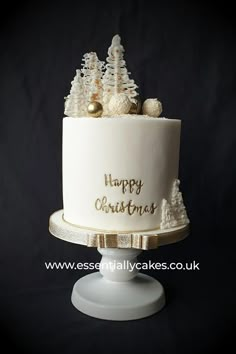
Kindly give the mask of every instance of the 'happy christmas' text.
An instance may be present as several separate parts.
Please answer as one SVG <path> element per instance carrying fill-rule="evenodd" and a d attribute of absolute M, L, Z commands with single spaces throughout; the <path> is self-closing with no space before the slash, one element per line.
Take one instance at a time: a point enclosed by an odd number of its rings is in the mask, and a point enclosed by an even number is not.
<path fill-rule="evenodd" d="M 127 203 L 123 201 L 114 203 L 116 204 L 109 203 L 106 196 L 105 195 L 102 199 L 98 198 L 95 202 L 95 206 L 96 210 L 105 212 L 106 213 L 128 213 L 128 215 L 134 215 L 135 213 L 141 216 L 144 214 L 154 214 L 157 208 L 157 206 L 155 203 L 151 203 L 151 205 L 139 206 L 135 205 L 131 199 L 128 203 Z"/>

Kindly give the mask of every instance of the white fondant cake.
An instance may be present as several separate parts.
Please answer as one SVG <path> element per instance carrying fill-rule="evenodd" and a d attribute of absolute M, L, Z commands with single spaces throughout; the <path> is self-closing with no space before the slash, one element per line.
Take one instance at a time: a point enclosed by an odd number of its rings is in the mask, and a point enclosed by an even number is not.
<path fill-rule="evenodd" d="M 168 229 L 189 223 L 179 186 L 178 171 L 181 121 L 176 119 L 156 118 L 162 113 L 162 103 L 156 99 L 146 99 L 141 107 L 143 115 L 139 115 L 141 106 L 141 100 L 138 96 L 136 83 L 131 78 L 124 59 L 124 48 L 119 35 L 115 35 L 109 48 L 105 66 L 99 59 L 95 52 L 86 53 L 83 58 L 82 70 L 77 70 L 70 92 L 65 101 L 65 113 L 68 117 L 63 119 L 63 188 L 64 220 L 77 226 L 109 233 L 128 233 L 162 229 Z"/>
<path fill-rule="evenodd" d="M 126 115 L 122 116 L 105 117 L 98 119 L 83 117 L 76 119 L 68 117 L 63 119 L 63 190 L 64 218 L 67 222 L 87 228 L 93 228 L 104 231 L 111 231 L 129 232 L 156 229 L 160 227 L 162 214 L 167 215 L 163 212 L 162 203 L 165 198 L 168 202 L 171 198 L 174 183 L 178 177 L 180 135 L 181 121 L 176 119 L 154 118 L 137 115 Z"/>

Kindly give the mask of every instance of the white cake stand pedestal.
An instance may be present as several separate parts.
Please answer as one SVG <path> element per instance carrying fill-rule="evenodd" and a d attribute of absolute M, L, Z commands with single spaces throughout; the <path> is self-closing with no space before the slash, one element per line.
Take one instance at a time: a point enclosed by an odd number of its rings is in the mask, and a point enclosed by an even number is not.
<path fill-rule="evenodd" d="M 96 272 L 80 278 L 74 285 L 71 298 L 73 305 L 80 311 L 90 316 L 106 320 L 123 321 L 139 319 L 149 316 L 161 310 L 165 304 L 165 296 L 163 287 L 157 280 L 144 274 L 139 273 L 140 263 L 137 263 L 137 256 L 144 250 L 156 248 L 162 245 L 180 241 L 188 235 L 189 229 L 187 225 L 167 230 L 154 230 L 150 232 L 130 234 L 114 234 L 103 233 L 93 230 L 84 229 L 66 222 L 63 218 L 63 211 L 60 210 L 51 215 L 49 222 L 49 230 L 51 234 L 66 241 L 83 245 L 90 247 L 97 247 L 102 256 L 100 264 L 100 272 Z"/>
<path fill-rule="evenodd" d="M 165 303 L 165 299 L 164 290 L 162 286 L 158 281 L 151 277 L 143 274 L 137 274 L 138 270 L 134 268 L 137 260 L 137 256 L 142 251 L 133 249 L 101 249 L 97 249 L 102 255 L 100 266 L 100 272 L 93 273 L 83 277 L 75 283 L 72 293 L 72 302 L 75 307 L 82 312 L 93 317 L 109 320 L 121 321 L 138 319 L 152 315 L 162 309 Z"/>

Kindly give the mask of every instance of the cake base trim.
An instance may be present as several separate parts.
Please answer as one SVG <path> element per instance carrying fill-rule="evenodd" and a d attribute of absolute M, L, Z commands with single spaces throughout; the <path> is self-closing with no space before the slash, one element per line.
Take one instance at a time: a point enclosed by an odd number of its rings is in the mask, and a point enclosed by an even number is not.
<path fill-rule="evenodd" d="M 63 216 L 63 209 L 55 212 L 50 216 L 49 223 L 49 232 L 54 236 L 65 241 L 90 247 L 109 248 L 132 248 L 145 250 L 158 248 L 160 246 L 177 242 L 188 236 L 189 232 L 189 224 L 166 230 L 155 229 L 156 230 L 127 233 L 98 232 L 91 229 L 84 229 L 64 221 Z"/>

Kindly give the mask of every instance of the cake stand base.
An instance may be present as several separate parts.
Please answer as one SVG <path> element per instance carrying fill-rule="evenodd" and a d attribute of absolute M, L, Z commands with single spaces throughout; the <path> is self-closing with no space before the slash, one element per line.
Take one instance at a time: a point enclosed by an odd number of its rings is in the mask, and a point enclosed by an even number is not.
<path fill-rule="evenodd" d="M 93 273 L 83 277 L 75 283 L 72 293 L 72 302 L 75 307 L 82 312 L 93 317 L 108 320 L 121 321 L 134 320 L 149 316 L 161 310 L 165 303 L 164 289 L 160 283 L 152 277 L 142 274 L 138 274 L 137 257 L 141 252 L 140 250 L 130 249 L 109 249 L 99 248 L 98 251 L 103 255 L 100 264 L 100 272 Z"/>
<path fill-rule="evenodd" d="M 161 310 L 165 304 L 165 297 L 162 285 L 155 279 L 143 274 L 138 274 L 137 257 L 143 250 L 155 249 L 160 246 L 183 240 L 189 233 L 189 225 L 182 225 L 171 229 L 163 230 L 159 229 L 145 232 L 127 233 L 106 233 L 91 229 L 84 229 L 66 222 L 63 217 L 63 210 L 59 210 L 51 215 L 49 222 L 49 230 L 51 234 L 65 241 L 90 247 L 98 247 L 98 250 L 102 255 L 101 263 L 99 268 L 100 272 L 90 274 L 78 280 L 74 286 L 71 299 L 74 306 L 82 312 L 90 316 L 102 319 L 120 321 L 134 320 L 149 316 Z M 123 265 L 123 267 L 118 267 L 118 265 Z"/>
<path fill-rule="evenodd" d="M 151 277 L 143 274 L 139 274 L 134 278 L 128 281 L 120 282 L 115 282 L 107 280 L 98 272 L 88 275 L 78 280 L 75 284 L 72 293 L 72 303 L 78 310 L 90 316 L 106 320 L 123 321 L 140 319 L 151 315 L 162 309 L 165 303 L 164 289 L 158 281 Z"/>

